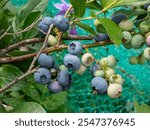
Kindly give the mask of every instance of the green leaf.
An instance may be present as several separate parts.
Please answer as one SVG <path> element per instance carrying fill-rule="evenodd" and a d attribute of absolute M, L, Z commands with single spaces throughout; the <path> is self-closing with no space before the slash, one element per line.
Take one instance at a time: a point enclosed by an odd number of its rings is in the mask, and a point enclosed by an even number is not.
<path fill-rule="evenodd" d="M 41 15 L 41 11 L 35 11 L 31 13 L 26 17 L 26 19 L 24 21 L 23 25 L 23 29 L 24 29 L 29 26 L 38 19 Z M 35 29 L 30 29 L 32 30 L 23 33 L 22 36 L 23 34 L 23 39 L 29 39 L 35 37 L 38 33 L 39 32 Z"/>
<path fill-rule="evenodd" d="M 8 1 L 9 0 L 1 0 L 0 3 L 0 9 L 5 6 Z"/>
<path fill-rule="evenodd" d="M 97 10 L 101 10 L 102 8 L 100 4 L 95 0 L 96 1 L 87 2 L 86 7 L 90 9 Z"/>
<path fill-rule="evenodd" d="M 18 68 L 11 65 L 2 65 L 4 66 L 0 67 L 0 80 L 3 81 L 0 85 L 1 85 L 0 87 L 1 87 L 9 83 L 15 79 L 17 79 L 15 78 L 23 74 Z M 16 84 L 10 89 L 8 90 L 11 91 L 9 90 L 13 91 L 17 91 L 21 90 L 24 91 L 28 88 L 25 87 L 29 86 L 29 83 L 24 80 L 19 81 L 17 84 Z"/>
<path fill-rule="evenodd" d="M 128 6 L 136 6 L 134 7 L 138 6 L 141 6 L 150 2 L 149 0 L 121 0 L 117 2 L 113 7 L 125 5 Z"/>
<path fill-rule="evenodd" d="M 102 25 L 105 29 L 107 33 L 112 41 L 114 43 L 118 46 L 119 45 L 123 42 L 122 41 L 123 36 L 122 31 L 117 24 L 110 20 L 105 18 L 98 18 L 98 19 Z"/>
<path fill-rule="evenodd" d="M 50 111 L 54 111 L 61 108 L 66 102 L 67 100 L 67 92 L 60 92 L 62 93 L 54 94 L 53 94 L 49 96 L 47 96 L 44 98 L 42 103 L 47 110 Z"/>
<path fill-rule="evenodd" d="M 137 101 L 135 99 L 134 104 L 134 108 L 136 113 L 150 113 L 150 107 L 148 105 L 144 104 L 139 105 Z"/>
<path fill-rule="evenodd" d="M 95 18 L 96 16 L 95 12 L 91 10 L 90 13 L 91 17 Z"/>
<path fill-rule="evenodd" d="M 129 10 L 125 10 L 121 9 L 123 10 L 118 10 L 118 11 L 114 13 L 118 14 L 116 13 L 121 13 L 125 14 L 128 18 L 130 18 L 134 16 L 137 16 L 142 15 L 147 13 L 147 11 L 143 9 L 139 9 Z"/>
<path fill-rule="evenodd" d="M 86 9 L 86 0 L 70 0 L 70 4 L 71 3 L 74 10 L 74 17 L 77 18 L 83 17 L 85 13 Z"/>
<path fill-rule="evenodd" d="M 101 3 L 102 7 L 105 7 L 109 0 L 101 0 Z"/>
<path fill-rule="evenodd" d="M 43 12 L 48 5 L 48 0 L 41 0 L 41 2 L 36 6 L 34 10 L 36 11 L 40 11 Z"/>
<path fill-rule="evenodd" d="M 76 22 L 75 24 L 86 31 L 94 35 L 97 35 L 93 28 L 86 24 L 80 22 Z"/>
<path fill-rule="evenodd" d="M 22 103 L 18 105 L 14 108 L 14 112 L 17 113 L 46 113 L 46 112 L 43 107 L 39 104 L 35 102 L 25 102 L 23 103 Z"/>
<path fill-rule="evenodd" d="M 21 9 L 20 14 L 20 21 L 22 21 L 33 11 L 43 11 L 44 10 L 46 6 L 43 4 L 46 4 L 48 2 L 44 0 L 31 0 Z M 44 7 L 41 7 L 42 6 Z"/>
<path fill-rule="evenodd" d="M 6 111 L 5 107 L 0 103 L 0 113 L 5 113 Z"/>

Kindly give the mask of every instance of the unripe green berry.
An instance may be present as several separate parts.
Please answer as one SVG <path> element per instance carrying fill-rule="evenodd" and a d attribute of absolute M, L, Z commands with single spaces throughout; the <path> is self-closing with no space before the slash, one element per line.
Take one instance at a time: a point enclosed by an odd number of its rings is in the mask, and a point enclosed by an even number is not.
<path fill-rule="evenodd" d="M 129 60 L 130 64 L 138 64 L 138 58 L 135 56 L 132 56 L 132 58 L 131 56 Z"/>
<path fill-rule="evenodd" d="M 136 49 L 137 49 L 143 46 L 144 42 L 144 37 L 142 35 L 136 34 L 138 35 L 134 35 L 131 41 L 131 46 Z"/>
<path fill-rule="evenodd" d="M 145 58 L 145 59 L 150 60 L 150 47 L 149 47 L 145 49 L 143 54 Z"/>
<path fill-rule="evenodd" d="M 94 22 L 94 26 L 96 27 L 102 23 L 98 22 L 100 21 L 96 19 Z"/>
<path fill-rule="evenodd" d="M 124 31 L 123 34 L 123 43 L 125 43 L 126 44 L 131 42 L 132 37 L 130 32 L 126 31 Z"/>
<path fill-rule="evenodd" d="M 114 99 L 115 98 L 121 97 L 120 96 L 122 92 L 122 85 L 115 83 L 111 83 L 113 84 L 110 84 L 107 90 L 107 93 L 109 97 Z"/>
<path fill-rule="evenodd" d="M 78 74 L 81 74 L 82 75 L 85 71 L 87 68 L 81 64 L 79 70 L 78 68 L 75 72 Z"/>
<path fill-rule="evenodd" d="M 117 83 L 122 85 L 124 82 L 124 81 L 121 75 L 117 74 L 113 75 L 111 75 L 109 79 L 110 83 Z"/>
<path fill-rule="evenodd" d="M 113 55 L 109 55 L 107 58 L 108 64 L 109 67 L 114 68 L 117 62 L 115 57 Z"/>
<path fill-rule="evenodd" d="M 105 77 L 108 78 L 112 75 L 116 74 L 115 73 L 115 70 L 111 68 L 107 68 L 105 72 Z"/>
<path fill-rule="evenodd" d="M 83 64 L 83 65 L 88 66 L 89 66 L 93 63 L 94 59 L 94 58 L 91 53 L 85 53 L 82 57 L 81 59 Z"/>
<path fill-rule="evenodd" d="M 104 71 L 102 70 L 98 70 L 94 72 L 94 77 L 104 77 L 105 75 Z"/>
<path fill-rule="evenodd" d="M 69 70 L 64 66 L 66 65 L 60 65 L 59 67 L 60 71 L 67 70 Z"/>
<path fill-rule="evenodd" d="M 125 31 L 128 31 L 132 29 L 134 25 L 132 21 L 130 20 L 124 20 L 120 22 L 119 25 L 120 28 Z"/>
<path fill-rule="evenodd" d="M 53 35 L 49 35 L 47 43 L 49 44 L 47 45 L 53 46 L 57 45 L 58 41 L 57 40 Z"/>

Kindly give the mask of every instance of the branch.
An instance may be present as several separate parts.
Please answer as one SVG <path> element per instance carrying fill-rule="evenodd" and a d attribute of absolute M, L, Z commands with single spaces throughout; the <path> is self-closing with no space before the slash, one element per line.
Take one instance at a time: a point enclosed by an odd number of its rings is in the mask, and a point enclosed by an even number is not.
<path fill-rule="evenodd" d="M 16 43 L 5 48 L 0 50 L 0 56 L 6 54 L 6 53 L 15 49 L 26 45 L 31 44 L 42 42 L 44 41 L 44 39 L 36 38 L 32 38 L 34 39 L 29 39 Z"/>
<path fill-rule="evenodd" d="M 5 48 L 0 50 L 0 56 L 1 56 L 7 53 L 8 52 L 20 47 L 30 44 L 32 44 L 44 42 L 44 39 L 38 38 L 32 38 L 34 39 L 29 39 L 16 43 L 9 46 Z M 71 35 L 65 38 L 62 39 L 64 40 L 93 40 L 93 37 L 91 36 L 83 36 Z"/>
<path fill-rule="evenodd" d="M 11 82 L 0 89 L 0 93 L 5 91 L 6 90 L 10 88 L 15 84 L 27 76 L 33 73 L 37 70 L 37 68 L 33 69 L 35 63 L 38 57 L 42 52 L 45 47 L 46 47 L 48 38 L 50 33 L 51 33 L 53 26 L 53 24 L 52 24 L 49 29 L 44 41 L 43 45 L 40 50 L 35 56 L 35 57 L 32 62 L 27 72 L 21 76 L 16 78 L 16 79 Z"/>
<path fill-rule="evenodd" d="M 11 25 L 0 38 L 0 41 L 3 37 L 11 35 L 15 35 L 20 34 L 26 32 L 30 30 L 41 20 L 42 16 L 40 16 L 39 19 L 34 22 L 30 25 L 28 26 L 24 29 L 18 32 L 12 33 L 8 33 L 9 29 L 10 31 Z"/>
<path fill-rule="evenodd" d="M 28 54 L 20 56 L 12 57 L 8 57 L 0 58 L 0 64 L 4 63 L 17 62 L 23 61 L 28 59 L 32 58 L 38 54 L 36 53 L 30 53 L 32 54 Z M 47 53 L 59 51 L 65 49 L 67 49 L 67 45 L 60 45 L 58 46 L 50 47 L 46 49 L 45 49 L 41 52 L 46 53 Z M 112 44 L 114 44 L 110 41 L 106 41 L 108 42 L 102 42 L 94 43 L 83 45 L 83 48 L 91 48 L 99 46 L 104 46 Z"/>

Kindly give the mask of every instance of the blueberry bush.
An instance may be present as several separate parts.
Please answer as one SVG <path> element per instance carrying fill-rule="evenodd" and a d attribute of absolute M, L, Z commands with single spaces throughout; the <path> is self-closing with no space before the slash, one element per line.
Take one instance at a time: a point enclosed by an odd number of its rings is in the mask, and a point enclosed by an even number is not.
<path fill-rule="evenodd" d="M 97 49 L 94 53 L 88 48 L 104 48 L 107 53 L 108 51 L 107 46 L 112 45 L 117 48 L 121 46 L 128 51 L 133 49 L 139 51 L 138 55 L 134 55 L 128 58 L 128 62 L 132 65 L 141 65 L 150 64 L 150 0 L 68 0 L 70 1 L 61 0 L 61 3 L 50 5 L 60 10 L 54 14 L 49 10 L 47 10 L 48 0 L 29 0 L 26 4 L 19 6 L 14 6 L 10 0 L 1 0 L 0 3 L 0 112 L 38 112 L 42 113 L 49 112 L 150 112 L 150 96 L 147 94 L 147 102 L 139 102 L 133 96 L 132 101 L 128 101 L 127 97 L 124 98 L 124 91 L 129 88 L 134 92 L 140 93 L 141 97 L 144 92 L 128 82 L 125 76 L 129 75 L 126 70 L 116 64 L 120 61 L 113 54 L 97 56 L 95 54 L 99 55 L 101 50 Z M 103 102 L 107 104 L 112 100 L 112 106 L 117 107 L 110 111 L 108 106 L 102 108 L 99 99 L 103 97 Z M 82 97 L 76 95 L 82 91 L 77 90 L 82 87 L 89 90 L 84 97 L 88 99 L 82 99 Z M 72 110 L 72 105 L 78 105 L 82 109 L 76 110 Z M 92 102 L 90 101 L 91 110 L 85 107 L 89 102 L 86 101 L 91 98 Z M 88 78 L 88 82 L 86 85 L 80 86 L 79 82 L 87 82 L 86 78 Z M 76 102 L 71 95 L 78 98 Z M 68 102 L 70 99 L 75 101 L 71 103 Z M 123 107 L 119 109 L 119 105 L 123 105 Z M 129 78 L 134 79 L 131 75 Z M 84 104 L 81 100 L 85 100 Z"/>

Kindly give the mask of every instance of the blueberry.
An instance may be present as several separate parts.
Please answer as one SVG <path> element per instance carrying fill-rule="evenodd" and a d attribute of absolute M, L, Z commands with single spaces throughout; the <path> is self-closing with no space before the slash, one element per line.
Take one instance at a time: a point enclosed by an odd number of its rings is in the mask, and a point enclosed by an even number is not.
<path fill-rule="evenodd" d="M 63 15 L 56 15 L 53 19 L 54 24 L 60 31 L 64 32 L 68 30 L 70 26 L 69 21 L 68 23 L 67 19 L 65 19 Z"/>
<path fill-rule="evenodd" d="M 131 20 L 124 20 L 120 22 L 119 25 L 120 28 L 125 31 L 129 31 L 133 28 L 134 24 Z"/>
<path fill-rule="evenodd" d="M 51 74 L 49 70 L 45 68 L 39 68 L 34 74 L 34 78 L 37 83 L 41 84 L 45 84 L 49 83 L 51 78 Z"/>
<path fill-rule="evenodd" d="M 123 43 L 127 44 L 131 42 L 132 37 L 130 32 L 126 31 L 124 31 L 123 34 Z"/>
<path fill-rule="evenodd" d="M 150 35 L 146 37 L 146 44 L 149 48 L 150 47 Z"/>
<path fill-rule="evenodd" d="M 148 7 L 149 7 L 150 3 L 148 3 L 143 6 L 146 11 Z"/>
<path fill-rule="evenodd" d="M 63 86 L 68 86 L 71 82 L 71 77 L 70 73 L 66 70 L 64 70 L 59 73 L 57 78 L 60 85 Z"/>
<path fill-rule="evenodd" d="M 41 22 L 46 25 L 51 26 L 49 25 L 53 24 L 53 19 L 50 17 L 45 17 Z"/>
<path fill-rule="evenodd" d="M 80 65 L 81 65 L 80 60 L 77 56 L 69 54 L 67 54 L 66 56 L 65 54 L 64 61 L 64 65 L 69 69 L 75 70 L 79 69 Z"/>
<path fill-rule="evenodd" d="M 94 39 L 97 43 L 98 42 L 109 40 L 109 36 L 105 33 L 100 33 L 98 36 L 94 37 Z"/>
<path fill-rule="evenodd" d="M 82 50 L 82 44 L 81 43 L 77 41 L 75 41 L 71 42 L 68 46 L 68 49 L 69 53 L 73 55 L 77 55 L 81 54 Z"/>
<path fill-rule="evenodd" d="M 113 14 L 111 18 L 111 20 L 118 24 L 123 20 L 127 19 L 127 16 L 124 14 L 119 13 L 117 14 Z"/>
<path fill-rule="evenodd" d="M 47 34 L 43 34 L 46 33 L 47 33 L 49 28 L 49 26 L 42 23 L 39 24 L 39 29 L 45 33 L 40 32 L 40 36 L 43 37 Z"/>
<path fill-rule="evenodd" d="M 48 85 L 48 89 L 49 91 L 54 93 L 58 93 L 62 91 L 62 86 L 56 81 L 52 81 L 54 82 L 50 82 Z"/>
<path fill-rule="evenodd" d="M 107 90 L 107 93 L 109 97 L 115 99 L 113 98 L 117 98 L 121 96 L 122 90 L 122 85 L 114 83 L 110 84 Z"/>
<path fill-rule="evenodd" d="M 39 25 L 39 29 L 46 33 L 47 33 L 51 24 L 53 24 L 53 19 L 50 17 L 45 17 L 44 19 L 40 21 Z M 45 34 L 44 34 L 41 32 L 40 31 L 41 36 L 45 36 Z"/>
<path fill-rule="evenodd" d="M 52 56 L 48 56 L 47 54 L 43 53 L 39 55 L 41 56 L 38 57 L 38 63 L 39 63 L 41 67 L 51 68 L 54 64 L 54 60 Z"/>
<path fill-rule="evenodd" d="M 144 42 L 144 37 L 142 35 L 138 34 L 136 35 L 134 35 L 131 41 L 131 46 L 136 49 L 137 49 L 143 46 Z"/>
<path fill-rule="evenodd" d="M 69 30 L 69 34 L 72 35 L 77 35 L 78 33 L 76 28 L 72 28 Z"/>
<path fill-rule="evenodd" d="M 100 64 L 92 64 L 90 67 L 90 73 L 93 75 L 95 71 L 102 69 L 101 68 Z"/>
<path fill-rule="evenodd" d="M 103 94 L 106 93 L 108 86 L 108 85 L 107 81 L 103 78 L 99 77 L 94 77 L 96 78 L 93 78 L 91 82 L 91 85 L 94 91 L 95 89 L 99 94 Z"/>

